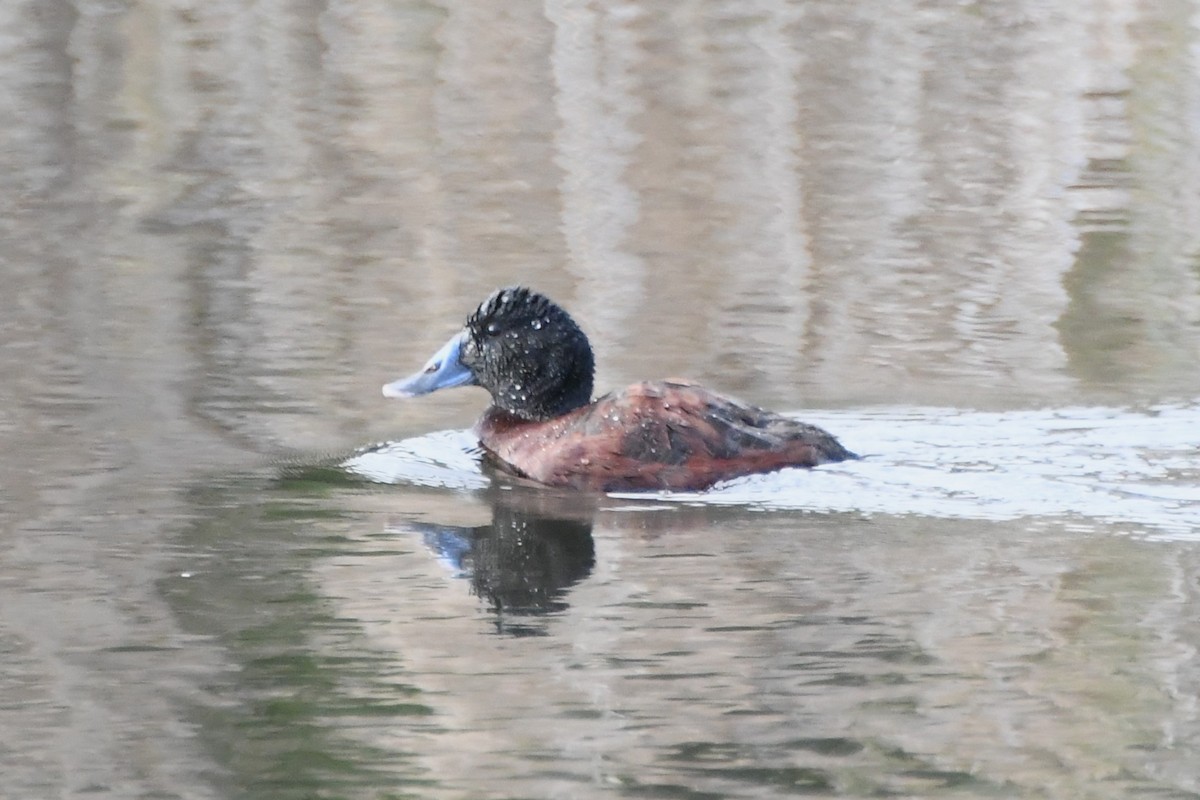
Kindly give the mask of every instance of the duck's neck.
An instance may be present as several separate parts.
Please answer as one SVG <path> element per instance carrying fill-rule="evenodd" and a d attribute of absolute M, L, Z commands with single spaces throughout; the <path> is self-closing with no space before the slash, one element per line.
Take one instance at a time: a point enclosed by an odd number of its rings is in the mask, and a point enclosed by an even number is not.
<path fill-rule="evenodd" d="M 495 387 L 491 390 L 493 406 L 525 421 L 544 421 L 557 418 L 591 403 L 592 373 L 588 362 L 585 369 L 572 369 L 566 374 L 556 371 L 541 375 L 527 375 L 505 381 L 503 385 Z"/>
<path fill-rule="evenodd" d="M 493 410 L 526 422 L 535 422 L 552 420 L 590 404 L 590 388 L 586 391 L 549 399 L 544 399 L 532 395 L 516 392 L 493 397 Z"/>

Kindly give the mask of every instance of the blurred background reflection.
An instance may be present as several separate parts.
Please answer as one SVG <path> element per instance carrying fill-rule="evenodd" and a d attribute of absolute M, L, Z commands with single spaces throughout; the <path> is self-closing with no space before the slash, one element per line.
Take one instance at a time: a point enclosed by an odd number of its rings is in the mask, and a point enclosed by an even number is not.
<path fill-rule="evenodd" d="M 1197 527 L 1186 518 L 1200 496 L 1200 172 L 1200 9 L 1195 0 L 850 1 L 836 0 L 569 0 L 500 4 L 383 0 L 5 0 L 0 12 L 0 766 L 12 797 L 761 797 L 775 794 L 951 796 L 1190 797 L 1198 793 Z M 530 487 L 496 487 L 468 466 L 458 476 L 377 488 L 330 476 L 278 481 L 278 463 L 307 464 L 381 440 L 468 427 L 484 403 L 477 391 L 449 393 L 432 402 L 384 403 L 379 385 L 416 367 L 493 287 L 521 281 L 568 307 L 594 340 L 602 391 L 638 379 L 682 374 L 761 405 L 834 420 L 844 443 L 878 458 L 844 480 L 791 478 L 764 491 L 783 502 L 663 505 L 597 498 L 556 507 Z M 1155 505 L 1172 524 L 1144 515 L 1088 514 L 1090 491 Z M 993 469 L 994 515 L 954 481 Z M 1077 492 L 1066 506 L 1038 480 L 1010 490 L 1007 478 L 1027 468 Z M 954 503 L 933 504 L 920 475 Z"/>

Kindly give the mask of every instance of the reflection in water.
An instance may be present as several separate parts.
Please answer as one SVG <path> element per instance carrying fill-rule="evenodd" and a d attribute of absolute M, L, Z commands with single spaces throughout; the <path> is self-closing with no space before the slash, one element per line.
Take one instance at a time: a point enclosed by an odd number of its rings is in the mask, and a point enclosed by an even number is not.
<path fill-rule="evenodd" d="M 738 0 L 481 4 L 422 0 L 91 2 L 4 0 L 0 11 L 0 709 L 5 796 L 234 797 L 763 797 L 794 793 L 853 796 L 1189 797 L 1198 794 L 1200 587 L 1197 545 L 1200 360 L 1200 31 L 1195 0 L 896 0 Z M 385 405 L 377 386 L 432 350 L 486 289 L 520 281 L 571 301 L 598 348 L 601 388 L 681 374 L 771 408 L 833 407 L 817 415 L 870 459 L 835 469 L 781 473 L 670 503 L 606 499 L 594 510 L 507 508 L 456 433 L 479 414 L 472 392 L 425 404 Z M 360 473 L 395 485 L 282 486 L 235 471 L 283 452 L 344 451 L 389 437 L 400 442 L 357 457 Z M 471 568 L 474 593 L 437 563 L 418 528 Z"/>
<path fill-rule="evenodd" d="M 175 567 L 160 589 L 188 634 L 220 649 L 226 663 L 186 705 L 227 796 L 277 799 L 404 790 L 421 797 L 770 796 L 781 791 L 844 796 L 1034 796 L 1048 780 L 1075 797 L 1104 773 L 1114 798 L 1187 784 L 1185 747 L 1200 731 L 1194 709 L 1177 698 L 1199 686 L 1193 656 L 1198 554 L 1126 537 L 1088 535 L 1066 522 L 1027 530 L 974 521 L 854 516 L 600 501 L 595 505 L 531 487 L 498 485 L 480 494 L 291 481 L 266 488 L 243 479 L 200 489 L 189 498 L 197 522 L 178 540 Z"/>
<path fill-rule="evenodd" d="M 635 9 L 597 6 L 575 0 L 553 0 L 545 4 L 546 16 L 556 26 L 551 62 L 556 86 L 555 105 L 562 123 L 556 132 L 556 161 L 563 170 L 561 222 L 569 264 L 580 274 L 579 296 L 597 310 L 593 320 L 598 335 L 611 342 L 625 344 L 629 312 L 644 300 L 644 263 L 629 251 L 629 229 L 639 218 L 640 200 L 625 180 L 631 154 L 641 142 L 629 123 L 639 110 L 635 72 L 639 59 L 637 39 L 629 24 L 639 14 Z"/>
<path fill-rule="evenodd" d="M 468 577 L 473 593 L 485 600 L 498 615 L 498 627 L 508 634 L 524 634 L 537 630 L 519 621 L 519 617 L 565 610 L 565 590 L 589 575 L 595 560 L 591 520 L 577 497 L 561 496 L 557 511 L 546 504 L 546 492 L 520 487 L 498 486 L 490 493 L 492 513 L 491 524 L 469 528 L 412 522 L 411 529 L 421 534 L 424 542 L 457 577 Z"/>

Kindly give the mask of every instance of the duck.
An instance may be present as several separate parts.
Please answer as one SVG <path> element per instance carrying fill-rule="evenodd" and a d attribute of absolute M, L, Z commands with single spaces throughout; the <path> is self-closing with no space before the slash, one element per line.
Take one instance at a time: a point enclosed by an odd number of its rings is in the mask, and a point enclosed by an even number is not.
<path fill-rule="evenodd" d="M 819 427 L 739 401 L 683 379 L 644 381 L 593 399 L 595 360 L 589 340 L 575 320 L 549 297 L 521 285 L 494 290 L 467 318 L 465 324 L 414 374 L 382 386 L 386 398 L 411 398 L 454 387 L 475 386 L 486 389 L 492 401 L 473 428 L 487 462 L 504 473 L 548 486 L 596 492 L 701 491 L 725 480 L 792 467 L 807 467 L 859 458 L 829 433 Z"/>

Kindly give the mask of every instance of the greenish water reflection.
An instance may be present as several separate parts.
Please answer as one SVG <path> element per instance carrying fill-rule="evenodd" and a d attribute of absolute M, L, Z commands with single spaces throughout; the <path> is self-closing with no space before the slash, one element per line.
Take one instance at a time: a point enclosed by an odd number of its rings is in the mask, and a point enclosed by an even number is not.
<path fill-rule="evenodd" d="M 424 796 L 420 790 L 435 784 L 403 749 L 373 747 L 344 733 L 362 725 L 385 725 L 417 735 L 435 728 L 422 692 L 395 669 L 395 654 L 372 652 L 362 641 L 357 620 L 339 617 L 334 606 L 308 575 L 314 563 L 356 551 L 354 543 L 338 531 L 361 521 L 354 514 L 320 506 L 302 487 L 274 485 L 263 495 L 261 481 L 249 480 L 245 486 L 230 484 L 192 493 L 198 511 L 205 515 L 179 539 L 187 554 L 172 577 L 162 582 L 163 591 L 187 632 L 213 640 L 232 662 L 219 683 L 205 687 L 208 700 L 192 709 L 220 773 L 215 780 L 234 796 L 252 798 L 364 797 L 405 798 Z"/>
<path fill-rule="evenodd" d="M 251 477 L 192 493 L 197 522 L 178 539 L 178 570 L 161 588 L 186 631 L 220 647 L 229 664 L 189 713 L 220 772 L 212 778 L 227 796 L 252 798 L 533 796 L 748 797 L 771 791 L 787 795 L 1035 796 L 1047 780 L 1072 792 L 1088 786 L 1096 769 L 1111 769 L 1112 786 L 1122 792 L 1163 791 L 1180 752 L 1162 733 L 1164 721 L 1191 737 L 1195 723 L 1169 699 L 1175 684 L 1197 680 L 1184 652 L 1188 601 L 1170 586 L 1199 587 L 1197 556 L 1125 537 L 1081 536 L 1067 528 L 946 520 L 880 518 L 624 503 L 504 484 L 471 494 L 315 480 L 280 482 Z"/>

